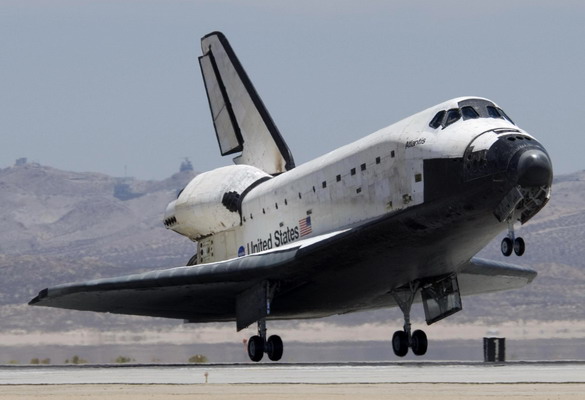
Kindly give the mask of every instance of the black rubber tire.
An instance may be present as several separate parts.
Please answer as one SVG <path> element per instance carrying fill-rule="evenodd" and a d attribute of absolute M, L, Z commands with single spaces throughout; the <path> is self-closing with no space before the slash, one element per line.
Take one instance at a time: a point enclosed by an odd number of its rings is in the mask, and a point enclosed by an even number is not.
<path fill-rule="evenodd" d="M 251 361 L 258 362 L 263 358 L 264 350 L 264 341 L 261 337 L 256 335 L 251 337 L 248 341 L 248 354 Z"/>
<path fill-rule="evenodd" d="M 503 255 L 507 257 L 511 255 L 513 251 L 514 247 L 513 240 L 508 237 L 506 237 L 502 240 L 501 245 L 501 250 Z"/>
<path fill-rule="evenodd" d="M 397 331 L 393 334 L 392 343 L 393 350 L 396 356 L 403 357 L 407 354 L 409 345 L 408 341 L 408 337 L 405 331 Z"/>
<path fill-rule="evenodd" d="M 514 251 L 517 256 L 522 256 L 525 252 L 525 243 L 522 237 L 517 237 L 514 242 Z"/>
<path fill-rule="evenodd" d="M 412 351 L 415 355 L 420 356 L 426 354 L 428 346 L 428 342 L 427 337 L 424 331 L 420 330 L 416 330 L 412 333 L 411 344 Z"/>
<path fill-rule="evenodd" d="M 268 338 L 266 345 L 266 352 L 268 356 L 271 361 L 278 361 L 282 358 L 283 352 L 283 342 L 279 335 L 273 335 Z"/>

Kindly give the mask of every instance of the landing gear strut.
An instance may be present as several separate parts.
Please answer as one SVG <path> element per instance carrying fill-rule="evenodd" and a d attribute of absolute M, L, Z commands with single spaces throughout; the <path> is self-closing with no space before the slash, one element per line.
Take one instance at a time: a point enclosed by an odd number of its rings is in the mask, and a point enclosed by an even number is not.
<path fill-rule="evenodd" d="M 419 282 L 414 282 L 409 285 L 409 288 L 393 291 L 392 294 L 397 303 L 404 315 L 404 326 L 402 331 L 396 331 L 393 336 L 392 341 L 393 352 L 399 357 L 403 357 L 407 354 L 409 346 L 415 355 L 420 356 L 425 354 L 428 346 L 428 342 L 426 334 L 421 330 L 416 330 L 411 333 L 410 314 L 410 310 L 416 294 L 420 286 Z"/>
<path fill-rule="evenodd" d="M 512 218 L 509 218 L 507 222 L 508 222 L 508 232 L 507 237 L 504 238 L 501 243 L 501 251 L 504 256 L 510 256 L 514 252 L 518 256 L 522 256 L 525 251 L 525 243 L 522 237 L 515 237 L 514 228 L 514 223 Z"/>

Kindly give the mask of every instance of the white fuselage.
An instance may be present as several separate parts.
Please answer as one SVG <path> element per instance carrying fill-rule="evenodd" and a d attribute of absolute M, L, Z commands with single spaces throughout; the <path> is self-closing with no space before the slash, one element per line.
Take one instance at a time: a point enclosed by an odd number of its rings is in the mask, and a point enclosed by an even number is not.
<path fill-rule="evenodd" d="M 197 262 L 202 263 L 222 260 L 276 248 L 306 237 L 323 234 L 350 227 L 424 202 L 424 177 L 423 164 L 424 159 L 461 157 L 471 144 L 475 151 L 487 149 L 498 139 L 492 129 L 513 129 L 522 134 L 527 134 L 507 120 L 499 118 L 462 119 L 444 128 L 433 129 L 428 123 L 438 111 L 456 108 L 458 103 L 466 98 L 458 98 L 435 106 L 279 175 L 268 180 L 268 175 L 254 167 L 242 165 L 227 167 L 205 174 L 215 174 L 207 180 L 222 185 L 218 191 L 205 190 L 207 206 L 212 203 L 220 212 L 216 214 L 210 213 L 208 208 L 200 210 L 200 214 L 212 218 L 206 231 L 197 230 L 195 225 L 202 223 L 196 217 L 202 184 L 190 183 L 175 202 L 170 203 L 164 218 L 167 227 L 187 236 L 199 244 Z M 229 213 L 221 203 L 223 195 L 233 183 L 240 196 L 249 183 L 240 177 L 243 173 L 244 177 L 265 177 L 265 181 L 247 192 L 240 204 L 239 212 Z M 168 218 L 174 218 L 174 223 L 167 225 Z M 222 215 L 230 214 L 224 222 Z"/>

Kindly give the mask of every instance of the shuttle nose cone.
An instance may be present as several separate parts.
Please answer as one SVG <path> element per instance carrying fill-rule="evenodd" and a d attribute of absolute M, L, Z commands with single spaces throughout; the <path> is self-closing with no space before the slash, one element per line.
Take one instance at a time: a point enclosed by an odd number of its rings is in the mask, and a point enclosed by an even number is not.
<path fill-rule="evenodd" d="M 524 187 L 530 187 L 550 185 L 552 181 L 552 164 L 547 154 L 538 149 L 530 149 L 523 152 L 518 159 L 517 168 L 518 184 Z"/>

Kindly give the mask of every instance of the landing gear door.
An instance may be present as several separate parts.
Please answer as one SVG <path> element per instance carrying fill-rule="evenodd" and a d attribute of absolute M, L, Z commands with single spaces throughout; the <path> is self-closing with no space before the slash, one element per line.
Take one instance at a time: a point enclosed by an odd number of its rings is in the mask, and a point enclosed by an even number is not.
<path fill-rule="evenodd" d="M 462 306 L 459 288 L 457 278 L 455 274 L 442 278 L 422 287 L 421 292 L 425 314 L 425 318 L 428 325 L 429 325 L 455 313 L 462 310 Z"/>

